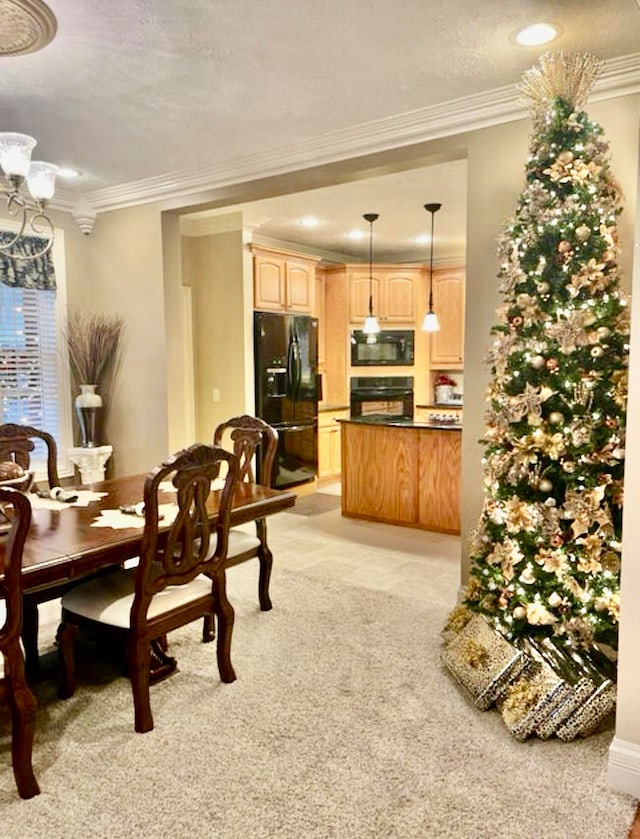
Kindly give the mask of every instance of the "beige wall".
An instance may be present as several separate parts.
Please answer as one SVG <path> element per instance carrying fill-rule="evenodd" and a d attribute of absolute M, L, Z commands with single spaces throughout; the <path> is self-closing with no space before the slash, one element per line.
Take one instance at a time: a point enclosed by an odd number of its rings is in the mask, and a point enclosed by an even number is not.
<path fill-rule="evenodd" d="M 148 471 L 167 455 L 167 375 L 165 305 L 163 287 L 161 216 L 156 204 L 100 214 L 90 237 L 70 236 L 66 242 L 66 252 L 69 305 L 91 312 L 121 315 L 125 322 L 124 347 L 120 372 L 115 381 L 106 427 L 107 440 L 115 447 L 109 469 L 114 475 Z"/>
<path fill-rule="evenodd" d="M 247 311 L 251 314 L 252 300 L 246 297 L 245 264 L 242 229 L 217 234 L 183 238 L 183 280 L 192 287 L 195 394 L 195 437 L 202 442 L 211 442 L 215 426 L 229 417 L 247 410 L 247 387 L 252 390 L 252 345 L 247 340 Z M 219 390 L 220 402 L 214 402 L 213 389 Z"/>
<path fill-rule="evenodd" d="M 631 346 L 629 380 L 629 399 L 627 419 L 627 441 L 625 467 L 625 504 L 623 518 L 623 549 L 621 615 L 619 653 L 616 737 L 611 752 L 609 778 L 613 787 L 640 797 L 640 669 L 638 665 L 640 630 L 640 564 L 638 560 L 640 540 L 640 518 L 637 512 L 640 508 L 640 305 L 632 306 Z M 636 208 L 636 236 L 632 299 L 640 300 L 640 249 L 637 244 L 640 237 L 640 201 Z M 636 125 L 636 134 L 640 133 L 640 127 Z M 640 194 L 640 179 L 637 188 Z"/>

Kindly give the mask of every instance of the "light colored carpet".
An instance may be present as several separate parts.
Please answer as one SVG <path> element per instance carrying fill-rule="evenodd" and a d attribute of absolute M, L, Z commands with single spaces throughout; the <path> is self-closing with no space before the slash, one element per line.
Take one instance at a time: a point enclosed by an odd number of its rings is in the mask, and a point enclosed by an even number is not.
<path fill-rule="evenodd" d="M 223 839 L 517 839 L 625 839 L 637 802 L 606 790 L 607 751 L 612 731 L 573 743 L 512 740 L 496 712 L 479 713 L 459 691 L 439 662 L 439 634 L 446 612 L 440 604 L 415 605 L 394 596 L 275 569 L 272 584 L 273 612 L 259 613 L 255 596 L 256 567 L 248 564 L 230 571 L 230 590 L 236 610 L 233 658 L 238 678 L 232 686 L 219 683 L 213 646 L 199 643 L 199 624 L 173 634 L 171 648 L 181 664 L 180 672 L 151 690 L 156 729 L 147 735 L 134 734 L 129 682 L 104 670 L 86 668 L 73 699 L 56 701 L 51 683 L 43 681 L 38 689 L 40 705 L 34 764 L 43 794 L 27 802 L 19 800 L 13 787 L 6 733 L 2 741 L 0 783 L 0 835 L 5 839 L 164 837 L 201 837 Z M 42 636 L 54 630 L 50 622 Z"/>

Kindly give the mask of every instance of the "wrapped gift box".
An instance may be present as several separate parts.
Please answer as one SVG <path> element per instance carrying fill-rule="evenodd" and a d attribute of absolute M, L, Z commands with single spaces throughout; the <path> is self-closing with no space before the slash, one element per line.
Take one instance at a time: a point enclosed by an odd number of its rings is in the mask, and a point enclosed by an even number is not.
<path fill-rule="evenodd" d="M 522 674 L 529 661 L 525 654 L 489 625 L 485 618 L 475 613 L 462 629 L 450 639 L 442 654 L 442 661 L 455 679 L 467 692 L 478 708 L 486 710 L 502 697 L 510 683 Z"/>
<path fill-rule="evenodd" d="M 594 732 L 611 714 L 615 708 L 616 698 L 616 685 L 607 679 L 591 695 L 556 731 L 556 736 L 564 741 L 569 741 L 579 737 L 585 737 Z"/>
<path fill-rule="evenodd" d="M 532 646 L 548 661 L 553 668 L 572 688 L 571 692 L 564 701 L 536 727 L 536 732 L 543 740 L 563 731 L 562 739 L 573 739 L 582 730 L 597 712 L 598 719 L 595 723 L 594 728 L 611 711 L 611 702 L 615 703 L 615 689 L 611 690 L 615 673 L 615 665 L 594 648 L 588 651 L 580 651 L 570 647 L 558 639 L 546 639 L 532 642 Z M 591 710 L 580 713 L 582 708 Z"/>
<path fill-rule="evenodd" d="M 564 703 L 572 693 L 572 687 L 565 681 L 545 662 L 538 657 L 534 650 L 526 650 L 532 662 L 519 678 L 509 686 L 500 705 L 500 712 L 509 731 L 517 739 L 523 741 L 533 734 L 536 728 Z"/>

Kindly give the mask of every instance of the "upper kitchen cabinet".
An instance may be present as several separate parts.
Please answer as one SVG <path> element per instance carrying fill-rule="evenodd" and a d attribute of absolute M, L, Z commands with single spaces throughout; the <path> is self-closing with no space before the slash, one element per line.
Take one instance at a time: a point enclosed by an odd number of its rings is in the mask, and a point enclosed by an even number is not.
<path fill-rule="evenodd" d="M 379 266 L 374 266 L 372 287 L 373 313 L 381 323 L 415 323 L 416 315 L 416 301 L 421 271 L 420 267 L 408 268 L 401 266 Z M 350 311 L 350 322 L 355 323 L 362 322 L 369 315 L 369 303 L 370 285 L 368 269 L 354 269 L 349 271 Z"/>
<path fill-rule="evenodd" d="M 260 246 L 251 245 L 254 261 L 254 308 L 261 310 L 309 314 L 315 314 L 315 301 L 316 283 L 315 270 L 318 259 L 283 251 L 264 248 Z"/>
<path fill-rule="evenodd" d="M 465 281 L 464 267 L 436 269 L 433 273 L 433 303 L 440 327 L 439 331 L 431 334 L 430 368 L 435 369 L 440 368 L 451 369 L 462 369 L 464 361 Z"/>

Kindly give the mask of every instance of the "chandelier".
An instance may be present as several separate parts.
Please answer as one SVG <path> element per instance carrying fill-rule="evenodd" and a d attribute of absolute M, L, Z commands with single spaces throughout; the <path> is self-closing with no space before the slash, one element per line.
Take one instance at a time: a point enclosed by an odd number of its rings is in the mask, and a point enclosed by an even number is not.
<path fill-rule="evenodd" d="M 18 133 L 0 132 L 0 163 L 5 179 L 5 183 L 0 183 L 0 193 L 5 199 L 8 213 L 18 221 L 18 232 L 7 241 L 0 244 L 0 252 L 16 260 L 34 259 L 47 253 L 53 244 L 54 232 L 53 224 L 45 212 L 48 202 L 53 196 L 55 188 L 55 177 L 58 167 L 50 163 L 39 161 L 31 161 L 31 153 L 36 144 L 36 140 L 30 136 Z M 12 252 L 13 247 L 24 234 L 47 237 L 41 249 L 27 256 Z"/>

